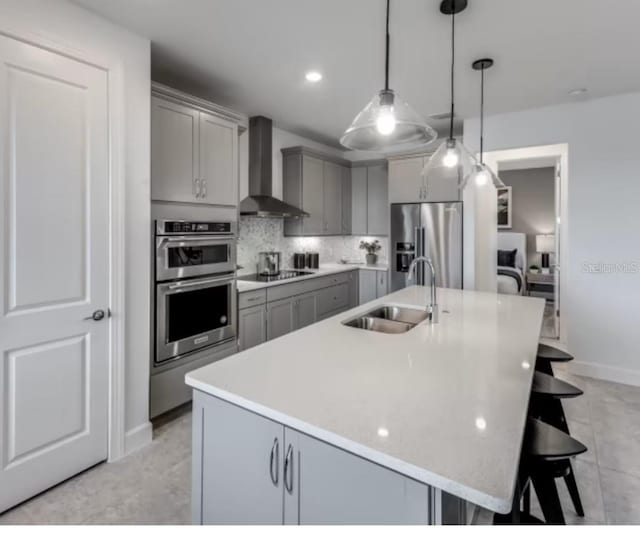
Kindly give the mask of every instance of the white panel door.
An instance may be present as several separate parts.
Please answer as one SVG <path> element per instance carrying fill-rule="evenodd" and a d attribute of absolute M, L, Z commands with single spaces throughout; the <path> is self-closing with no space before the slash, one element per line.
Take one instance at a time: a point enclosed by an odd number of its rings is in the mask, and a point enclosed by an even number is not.
<path fill-rule="evenodd" d="M 103 70 L 4 36 L 0 38 L 0 122 L 1 126 L 0 209 L 0 247 L 3 252 L 0 273 L 0 512 L 107 458 L 108 371 L 108 321 L 82 320 L 98 309 L 108 310 L 109 234 L 107 75 Z"/>

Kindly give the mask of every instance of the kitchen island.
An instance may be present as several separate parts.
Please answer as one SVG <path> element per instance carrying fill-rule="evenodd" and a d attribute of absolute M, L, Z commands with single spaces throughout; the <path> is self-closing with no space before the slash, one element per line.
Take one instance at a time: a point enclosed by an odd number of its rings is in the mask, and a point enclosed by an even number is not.
<path fill-rule="evenodd" d="M 544 307 L 542 299 L 445 289 L 439 290 L 440 323 L 422 322 L 403 334 L 388 334 L 349 327 L 343 323 L 386 304 L 419 309 L 427 303 L 428 287 L 410 287 L 187 374 L 186 381 L 194 390 L 193 476 L 193 519 L 195 523 L 451 523 L 467 521 L 468 504 L 474 504 L 506 514 L 511 508 Z"/>

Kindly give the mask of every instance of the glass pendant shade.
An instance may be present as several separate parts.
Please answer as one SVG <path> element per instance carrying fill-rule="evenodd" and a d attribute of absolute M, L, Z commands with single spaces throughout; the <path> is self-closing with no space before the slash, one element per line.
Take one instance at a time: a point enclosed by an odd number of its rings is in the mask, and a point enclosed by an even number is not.
<path fill-rule="evenodd" d="M 348 149 L 382 152 L 391 152 L 411 149 L 430 142 L 437 137 L 436 131 L 427 124 L 423 118 L 392 90 L 380 90 L 357 116 L 341 138 L 340 143 Z"/>
<path fill-rule="evenodd" d="M 463 144 L 455 139 L 446 139 L 426 163 L 422 174 L 429 179 L 437 181 L 443 181 L 452 182 L 461 187 L 468 177 L 473 171 L 477 164 L 476 160 Z"/>
<path fill-rule="evenodd" d="M 502 188 L 506 186 L 495 172 L 483 162 L 475 164 L 471 173 L 466 178 L 461 185 L 461 190 L 468 186 L 477 188 L 481 188 L 489 185 L 490 184 L 497 188 Z"/>

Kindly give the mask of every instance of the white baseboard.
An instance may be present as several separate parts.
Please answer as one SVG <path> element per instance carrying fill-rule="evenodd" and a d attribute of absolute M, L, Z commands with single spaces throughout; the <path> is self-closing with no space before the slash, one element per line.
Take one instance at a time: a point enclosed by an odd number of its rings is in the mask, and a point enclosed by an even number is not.
<path fill-rule="evenodd" d="M 580 361 L 575 360 L 566 364 L 566 370 L 573 374 L 590 378 L 609 381 L 634 386 L 640 386 L 640 371 Z"/>
<path fill-rule="evenodd" d="M 149 421 L 126 432 L 125 437 L 125 456 L 151 443 L 152 441 L 152 425 Z"/>

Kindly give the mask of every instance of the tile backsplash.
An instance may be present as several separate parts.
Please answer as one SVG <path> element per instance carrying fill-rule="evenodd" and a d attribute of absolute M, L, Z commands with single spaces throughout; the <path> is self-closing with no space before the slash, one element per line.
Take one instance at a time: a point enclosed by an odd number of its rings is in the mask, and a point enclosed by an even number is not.
<path fill-rule="evenodd" d="M 333 236 L 311 237 L 285 237 L 283 229 L 284 223 L 283 219 L 269 219 L 263 218 L 241 217 L 239 223 L 239 231 L 237 257 L 237 262 L 242 268 L 237 272 L 241 275 L 255 272 L 259 251 L 280 251 L 282 255 L 283 267 L 288 268 L 292 267 L 292 256 L 294 252 L 320 252 L 320 263 L 334 263 L 344 259 L 353 262 L 365 262 L 365 251 L 359 249 L 359 243 L 363 236 Z M 378 253 L 378 263 L 387 263 L 388 245 L 388 239 L 384 237 L 376 237 L 380 242 L 382 248 Z"/>

